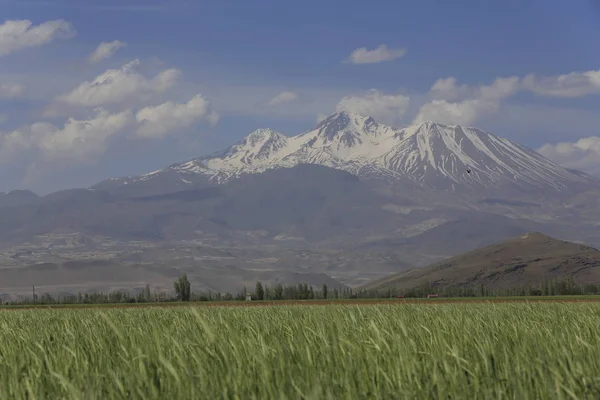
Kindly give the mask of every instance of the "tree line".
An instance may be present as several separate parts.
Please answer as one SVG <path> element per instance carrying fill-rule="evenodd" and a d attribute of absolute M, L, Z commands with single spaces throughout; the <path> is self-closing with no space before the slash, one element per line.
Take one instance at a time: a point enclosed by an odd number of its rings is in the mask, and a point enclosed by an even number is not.
<path fill-rule="evenodd" d="M 303 283 L 292 285 L 286 285 L 278 284 L 270 287 L 257 280 L 255 287 L 251 289 L 245 287 L 238 293 L 201 291 L 197 292 L 192 291 L 191 284 L 186 273 L 175 280 L 173 284 L 173 291 L 152 291 L 149 285 L 135 293 L 123 290 L 107 292 L 97 292 L 62 295 L 54 295 L 47 293 L 40 295 L 35 294 L 28 296 L 22 296 L 18 299 L 5 301 L 4 304 L 15 305 L 42 304 L 48 305 L 55 304 L 104 304 L 127 303 L 176 302 L 178 301 L 189 302 L 218 301 L 245 301 L 249 294 L 252 300 L 266 301 L 275 300 L 303 300 L 326 299 L 343 299 L 357 297 L 351 289 L 344 287 L 330 289 L 326 284 L 316 287 Z"/>
<path fill-rule="evenodd" d="M 441 297 L 500 297 L 523 296 L 551 296 L 574 295 L 595 295 L 600 294 L 600 284 L 595 283 L 579 284 L 575 283 L 573 279 L 569 277 L 565 279 L 546 279 L 537 285 L 524 285 L 519 287 L 507 288 L 491 288 L 483 284 L 468 286 L 442 286 L 427 282 L 414 288 L 401 290 L 399 289 L 390 288 L 383 290 L 368 290 L 357 292 L 357 298 L 387 298 L 401 296 L 408 298 L 414 298 L 425 297 L 429 294 L 437 294 Z"/>
<path fill-rule="evenodd" d="M 587 295 L 600 294 L 600 284 L 577 284 L 571 278 L 563 279 L 544 280 L 538 285 L 528 285 L 517 288 L 500 289 L 488 287 L 484 285 L 455 287 L 447 286 L 443 287 L 428 282 L 411 289 L 402 290 L 393 288 L 381 290 L 355 290 L 345 287 L 329 288 L 326 284 L 316 287 L 303 283 L 292 285 L 279 285 L 269 286 L 257 280 L 253 289 L 243 288 L 239 293 L 202 292 L 193 292 L 186 273 L 177 279 L 173 285 L 174 291 L 152 291 L 149 285 L 135 293 L 122 291 L 83 293 L 64 295 L 54 295 L 46 293 L 4 302 L 6 304 L 99 304 L 164 302 L 243 301 L 250 295 L 251 300 L 264 301 L 291 300 L 330 300 L 353 299 L 377 299 L 402 297 L 407 298 L 421 298 L 431 294 L 437 294 L 441 297 L 491 297 L 536 296 Z"/>

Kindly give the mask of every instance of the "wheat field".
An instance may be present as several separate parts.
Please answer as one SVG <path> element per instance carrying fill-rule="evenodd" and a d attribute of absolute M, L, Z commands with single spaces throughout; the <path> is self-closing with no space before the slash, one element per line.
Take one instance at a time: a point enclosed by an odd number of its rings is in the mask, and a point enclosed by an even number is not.
<path fill-rule="evenodd" d="M 600 399 L 600 303 L 490 304 L 276 306 L 254 307 L 193 307 L 114 309 L 13 310 L 0 312 L 0 399 L 406 399 Z"/>

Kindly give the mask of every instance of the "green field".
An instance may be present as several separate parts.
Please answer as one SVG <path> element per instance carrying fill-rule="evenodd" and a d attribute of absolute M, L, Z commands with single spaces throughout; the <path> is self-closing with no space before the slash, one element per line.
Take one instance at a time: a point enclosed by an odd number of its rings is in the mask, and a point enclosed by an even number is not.
<path fill-rule="evenodd" d="M 126 399 L 373 399 L 493 399 L 600 399 L 600 303 L 548 303 L 439 304 L 290 306 L 268 307 L 199 307 L 111 309 L 9 310 L 0 312 L 0 398 L 5 399 Z"/>
<path fill-rule="evenodd" d="M 171 302 L 147 302 L 131 303 L 127 302 L 117 303 L 71 303 L 39 304 L 23 303 L 25 304 L 0 305 L 0 309 L 41 309 L 50 308 L 54 309 L 63 308 L 139 308 L 152 307 L 227 306 L 283 305 L 302 305 L 347 304 L 351 305 L 358 304 L 399 303 L 397 304 L 410 303 L 435 304 L 440 303 L 458 303 L 471 302 L 475 303 L 502 302 L 600 302 L 600 295 L 563 295 L 559 296 L 505 296 L 483 297 L 450 297 L 428 298 L 421 297 L 413 298 L 374 298 L 340 299 L 287 300 L 239 301 L 215 301 L 183 302 L 179 301 Z"/>

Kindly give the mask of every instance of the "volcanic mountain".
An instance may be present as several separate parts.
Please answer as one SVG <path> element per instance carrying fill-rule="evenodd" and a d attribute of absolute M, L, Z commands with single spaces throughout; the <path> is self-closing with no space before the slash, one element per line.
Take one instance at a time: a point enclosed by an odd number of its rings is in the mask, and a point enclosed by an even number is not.
<path fill-rule="evenodd" d="M 215 290 L 242 285 L 254 280 L 321 279 L 323 273 L 336 281 L 353 286 L 413 267 L 424 266 L 463 252 L 511 238 L 526 231 L 539 231 L 570 240 L 600 245 L 600 216 L 598 200 L 600 189 L 599 181 L 582 173 L 563 168 L 526 147 L 475 128 L 442 125 L 428 122 L 399 129 L 379 124 L 371 117 L 338 112 L 325 119 L 314 129 L 291 137 L 262 128 L 221 152 L 184 162 L 142 176 L 110 179 L 86 189 L 69 189 L 42 196 L 23 191 L 0 194 L 0 270 L 23 275 L 33 281 L 41 267 L 84 260 L 137 269 L 130 279 L 141 279 L 148 268 L 158 273 L 154 280 L 162 285 L 184 270 L 195 286 Z"/>
<path fill-rule="evenodd" d="M 410 289 L 429 282 L 433 287 L 477 287 L 482 284 L 490 288 L 516 288 L 528 285 L 538 285 L 546 279 L 564 279 L 569 277 L 578 283 L 600 283 L 600 251 L 591 247 L 555 239 L 538 232 L 531 232 L 508 240 L 459 255 L 434 264 L 428 267 L 404 271 L 374 282 L 364 285 L 362 289 L 385 289 L 389 288 Z"/>
<path fill-rule="evenodd" d="M 126 185 L 130 187 L 173 186 L 182 190 L 187 186 L 221 184 L 244 175 L 261 173 L 270 169 L 287 168 L 302 164 L 316 164 L 345 171 L 363 178 L 375 178 L 389 182 L 399 182 L 410 187 L 449 191 L 463 190 L 504 189 L 509 186 L 526 190 L 536 189 L 558 191 L 583 187 L 598 181 L 582 173 L 566 169 L 552 162 L 536 152 L 510 140 L 470 127 L 423 122 L 400 129 L 379 124 L 371 117 L 343 112 L 328 116 L 315 129 L 290 137 L 269 129 L 258 129 L 241 141 L 222 151 L 140 176 L 112 179 L 102 182 L 93 188 L 113 190 Z"/>

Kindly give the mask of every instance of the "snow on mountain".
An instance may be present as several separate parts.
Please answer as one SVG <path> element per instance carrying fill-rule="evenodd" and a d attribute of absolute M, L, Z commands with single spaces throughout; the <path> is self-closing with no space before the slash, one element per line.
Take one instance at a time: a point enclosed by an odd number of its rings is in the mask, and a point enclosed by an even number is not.
<path fill-rule="evenodd" d="M 583 183 L 591 179 L 584 175 L 574 173 L 552 162 L 536 152 L 510 140 L 496 136 L 478 129 L 456 125 L 451 126 L 427 122 L 401 129 L 398 135 L 399 141 L 391 150 L 374 162 L 386 169 L 400 172 L 414 180 L 438 186 L 448 184 L 464 183 L 477 186 L 481 185 L 487 187 L 509 182 L 520 184 L 559 189 L 567 187 L 571 183 Z"/>
<path fill-rule="evenodd" d="M 492 187 L 508 183 L 545 188 L 564 189 L 573 184 L 590 183 L 593 179 L 579 172 L 568 170 L 550 161 L 538 153 L 519 144 L 475 128 L 426 122 L 399 129 L 379 124 L 371 117 L 343 112 L 330 115 L 314 129 L 296 136 L 289 137 L 269 129 L 260 129 L 253 132 L 240 142 L 223 151 L 176 165 L 138 177 L 132 177 L 113 181 L 120 184 L 151 180 L 163 175 L 179 174 L 182 181 L 186 182 L 185 176 L 201 175 L 216 183 L 223 183 L 244 174 L 260 173 L 272 168 L 288 168 L 300 164 L 317 164 L 343 170 L 361 176 L 391 179 L 407 179 L 418 184 L 443 189 L 456 189 L 457 185 L 472 187 Z"/>

